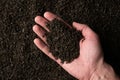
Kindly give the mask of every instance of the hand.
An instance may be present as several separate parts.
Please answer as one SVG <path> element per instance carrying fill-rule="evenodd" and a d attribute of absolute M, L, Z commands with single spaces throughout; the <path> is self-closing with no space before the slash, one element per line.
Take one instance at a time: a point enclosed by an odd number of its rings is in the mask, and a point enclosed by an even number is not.
<path fill-rule="evenodd" d="M 80 51 L 80 56 L 76 59 L 75 59 L 70 63 L 66 63 L 62 64 L 60 59 L 58 59 L 56 60 L 53 55 L 49 52 L 49 47 L 48 49 L 46 39 L 45 32 L 42 28 L 37 25 L 35 25 L 33 26 L 33 30 L 41 39 L 36 38 L 34 41 L 35 45 L 48 56 L 55 61 L 62 67 L 70 74 L 78 79 L 83 80 L 89 80 L 91 76 L 98 67 L 103 64 L 103 60 L 102 51 L 100 44 L 99 39 L 96 33 L 93 31 L 86 25 L 74 22 L 73 23 L 73 27 L 77 29 L 79 31 L 81 31 L 84 37 L 84 39 L 82 39 L 79 43 L 80 49 L 79 53 Z M 48 21 L 51 21 L 55 19 L 56 18 L 63 21 L 62 19 L 52 13 L 48 12 L 45 12 L 44 15 L 44 17 L 38 16 L 35 18 L 35 22 L 41 26 L 47 31 L 49 32 L 49 30 L 46 26 L 46 23 L 48 23 Z"/>

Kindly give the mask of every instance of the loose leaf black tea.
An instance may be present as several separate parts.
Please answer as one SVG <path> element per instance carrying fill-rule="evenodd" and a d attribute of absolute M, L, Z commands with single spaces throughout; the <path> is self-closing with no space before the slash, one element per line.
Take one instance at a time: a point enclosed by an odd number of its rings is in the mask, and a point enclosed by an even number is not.
<path fill-rule="evenodd" d="M 63 22 L 59 20 L 56 19 L 54 20 L 53 21 L 48 23 L 47 26 L 50 31 L 51 32 L 48 32 L 46 33 L 47 41 L 50 51 L 56 59 L 60 58 L 63 64 L 64 62 L 65 61 L 68 63 L 72 61 L 79 56 L 80 53 L 79 52 L 80 49 L 79 44 L 80 41 L 83 37 L 80 31 L 78 31 L 74 28 L 73 27 L 71 28 Z"/>

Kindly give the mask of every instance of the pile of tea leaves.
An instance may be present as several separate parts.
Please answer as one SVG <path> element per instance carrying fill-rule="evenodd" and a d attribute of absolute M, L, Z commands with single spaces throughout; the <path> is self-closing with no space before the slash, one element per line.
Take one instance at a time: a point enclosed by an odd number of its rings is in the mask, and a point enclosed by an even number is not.
<path fill-rule="evenodd" d="M 51 32 L 48 32 L 46 33 L 47 41 L 50 51 L 56 59 L 60 58 L 61 59 L 61 63 L 64 63 L 66 61 L 68 63 L 72 61 L 76 58 L 79 57 L 80 53 L 79 52 L 80 49 L 79 44 L 80 41 L 83 37 L 80 31 L 77 31 L 75 28 L 71 27 L 70 27 L 63 22 L 59 20 L 55 19 L 53 21 L 48 23 L 47 26 L 50 31 Z"/>

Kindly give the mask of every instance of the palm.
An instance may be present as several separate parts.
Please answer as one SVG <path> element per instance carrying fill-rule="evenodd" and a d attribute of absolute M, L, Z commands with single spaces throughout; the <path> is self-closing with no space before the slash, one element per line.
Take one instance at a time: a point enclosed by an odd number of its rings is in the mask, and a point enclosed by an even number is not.
<path fill-rule="evenodd" d="M 97 35 L 88 27 L 86 25 L 75 23 L 73 23 L 73 26 L 78 30 L 82 32 L 82 33 L 85 38 L 84 40 L 81 40 L 79 46 L 80 44 L 80 56 L 76 59 L 70 63 L 66 63 L 62 64 L 60 59 L 56 60 L 52 55 L 53 54 L 49 54 L 50 52 L 49 53 L 49 49 L 46 45 L 47 44 L 46 40 L 46 37 L 43 37 L 43 36 L 45 33 L 40 27 L 36 25 L 33 27 L 33 31 L 41 38 L 41 40 L 39 39 L 35 39 L 34 42 L 39 49 L 41 50 L 48 56 L 52 59 L 54 60 L 61 66 L 69 73 L 73 76 L 79 79 L 83 79 L 81 78 L 88 75 L 88 76 L 90 75 L 92 71 L 94 71 L 96 65 L 99 64 L 100 60 L 102 60 L 101 51 L 102 51 L 101 49 Z M 48 31 L 49 31 L 46 26 L 47 20 L 51 21 L 56 18 L 60 19 L 61 20 L 60 18 L 53 14 L 49 12 L 46 12 L 44 16 L 46 17 L 44 18 L 40 16 L 35 18 L 36 23 L 40 25 L 45 29 Z M 43 41 L 46 43 L 46 44 L 43 43 Z"/>
<path fill-rule="evenodd" d="M 96 39 L 94 40 L 85 40 L 80 42 L 80 56 L 72 62 L 68 64 L 66 64 L 66 63 L 62 65 L 63 68 L 69 72 L 69 73 L 77 78 L 79 78 L 85 75 L 89 75 L 92 70 L 92 68 L 96 68 L 94 66 L 98 65 L 96 64 L 101 54 L 100 53 L 102 52 L 98 52 L 102 50 L 100 50 L 100 45 L 99 47 L 97 41 L 99 40 Z M 98 50 L 99 48 L 99 51 Z"/>

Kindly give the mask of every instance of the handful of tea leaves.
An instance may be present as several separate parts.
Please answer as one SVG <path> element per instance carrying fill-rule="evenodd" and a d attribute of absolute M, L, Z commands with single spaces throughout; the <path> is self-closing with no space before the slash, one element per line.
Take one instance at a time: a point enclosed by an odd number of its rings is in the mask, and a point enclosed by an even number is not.
<path fill-rule="evenodd" d="M 59 20 L 55 19 L 53 21 L 48 23 L 47 26 L 50 31 L 51 32 L 48 32 L 46 33 L 47 41 L 50 51 L 56 59 L 60 58 L 63 64 L 65 60 L 67 63 L 68 63 L 72 61 L 80 55 L 79 49 L 80 51 L 79 43 L 80 41 L 83 37 L 80 31 L 77 31 L 75 28 L 71 27 L 71 28 L 63 22 Z"/>

